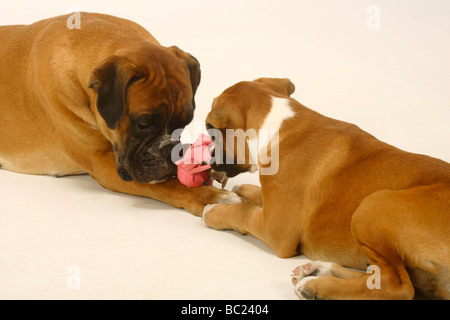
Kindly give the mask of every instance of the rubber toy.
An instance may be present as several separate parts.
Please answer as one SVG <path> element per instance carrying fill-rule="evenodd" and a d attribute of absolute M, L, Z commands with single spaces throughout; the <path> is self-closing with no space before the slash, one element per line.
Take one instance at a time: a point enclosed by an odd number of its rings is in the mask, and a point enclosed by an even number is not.
<path fill-rule="evenodd" d="M 177 168 L 177 177 L 182 184 L 191 187 L 198 187 L 204 185 L 213 185 L 213 180 L 210 175 L 211 165 L 208 163 L 211 159 L 210 145 L 211 147 L 213 142 L 206 134 L 201 134 L 197 139 L 186 151 L 184 157 L 176 162 Z"/>

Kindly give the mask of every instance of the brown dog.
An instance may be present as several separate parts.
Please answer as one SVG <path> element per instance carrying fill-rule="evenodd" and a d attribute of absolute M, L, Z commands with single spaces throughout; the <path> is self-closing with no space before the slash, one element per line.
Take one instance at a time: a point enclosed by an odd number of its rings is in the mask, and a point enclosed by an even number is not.
<path fill-rule="evenodd" d="M 242 185 L 235 192 L 248 201 L 233 205 L 206 206 L 203 218 L 205 225 L 218 229 L 232 229 L 251 234 L 265 242 L 279 257 L 290 257 L 301 253 L 314 260 L 325 260 L 333 263 L 317 261 L 297 268 L 292 275 L 298 297 L 309 299 L 410 299 L 414 297 L 414 287 L 431 296 L 450 299 L 450 165 L 438 159 L 402 151 L 378 140 L 354 125 L 328 118 L 305 107 L 289 96 L 295 89 L 288 79 L 259 79 L 252 82 L 241 82 L 229 88 L 215 99 L 206 121 L 211 133 L 227 129 L 258 130 L 262 128 L 277 130 L 279 144 L 267 143 L 257 148 L 261 187 Z M 246 155 L 244 164 L 219 164 L 214 167 L 231 175 L 251 169 Z M 262 174 L 262 170 L 280 160 L 275 174 Z M 224 154 L 236 160 L 236 149 L 230 153 L 228 144 L 224 143 Z M 370 265 L 369 273 L 350 270 L 341 266 L 364 270 Z M 267 160 L 269 153 L 275 154 L 279 151 L 279 159 L 272 157 L 270 164 Z M 247 136 L 245 148 L 249 149 L 250 135 Z"/>
<path fill-rule="evenodd" d="M 174 179 L 176 168 L 171 158 L 171 149 L 178 142 L 170 140 L 174 129 L 182 128 L 192 120 L 195 106 L 194 97 L 200 81 L 200 69 L 198 60 L 176 47 L 164 47 L 147 31 L 133 22 L 102 14 L 80 13 L 79 28 L 71 28 L 71 16 L 67 15 L 40 21 L 28 26 L 6 26 L 0 27 L 0 163 L 3 168 L 22 173 L 62 176 L 87 172 L 104 187 L 114 191 L 153 198 L 178 207 L 183 207 L 197 215 L 201 215 L 204 206 L 209 203 L 235 202 L 241 200 L 236 195 L 213 187 L 187 188 Z"/>

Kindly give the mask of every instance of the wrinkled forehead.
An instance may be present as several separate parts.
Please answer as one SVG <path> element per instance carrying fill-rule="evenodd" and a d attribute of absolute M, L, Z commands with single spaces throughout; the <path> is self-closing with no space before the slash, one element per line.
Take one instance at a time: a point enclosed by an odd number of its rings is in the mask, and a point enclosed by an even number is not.
<path fill-rule="evenodd" d="M 180 128 L 184 128 L 192 120 L 194 112 L 193 99 L 189 92 L 184 94 L 178 89 L 174 89 L 165 81 L 166 86 L 153 87 L 151 86 L 136 86 L 130 89 L 128 93 L 128 113 L 137 119 L 140 116 L 151 116 L 153 120 L 166 124 L 168 133 Z"/>
<path fill-rule="evenodd" d="M 164 77 L 159 77 L 150 75 L 146 78 L 138 81 L 131 85 L 127 94 L 127 105 L 128 113 L 136 114 L 153 109 L 164 109 L 168 110 L 171 106 L 172 102 L 171 90 L 169 88 L 167 79 Z"/>

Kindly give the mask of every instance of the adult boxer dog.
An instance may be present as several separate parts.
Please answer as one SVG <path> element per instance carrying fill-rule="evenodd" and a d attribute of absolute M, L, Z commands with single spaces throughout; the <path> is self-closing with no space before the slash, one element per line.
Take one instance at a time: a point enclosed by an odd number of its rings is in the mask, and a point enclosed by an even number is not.
<path fill-rule="evenodd" d="M 171 160 L 171 149 L 177 142 L 171 141 L 171 134 L 175 129 L 182 128 L 191 121 L 195 109 L 194 96 L 200 81 L 200 66 L 195 58 L 176 47 L 164 47 L 145 29 L 130 21 L 110 16 L 91 13 L 80 13 L 79 28 L 70 28 L 69 15 L 52 18 L 29 25 L 0 26 L 0 160 L 2 168 L 22 173 L 62 176 L 87 172 L 104 187 L 114 191 L 153 198 L 177 207 L 182 207 L 196 215 L 201 215 L 204 206 L 209 203 L 231 202 L 241 200 L 235 195 L 213 187 L 187 188 L 174 179 L 176 167 Z"/>
<path fill-rule="evenodd" d="M 450 299 L 450 165 L 444 161 L 421 155 L 405 152 L 378 140 L 354 125 L 326 117 L 311 110 L 289 97 L 294 91 L 294 86 L 288 79 L 259 79 L 252 82 L 241 82 L 229 88 L 215 99 L 206 120 L 210 132 L 228 129 L 278 129 L 279 168 L 277 174 L 260 176 L 261 188 L 250 185 L 242 185 L 234 192 L 248 200 L 234 205 L 207 205 L 202 216 L 206 225 L 218 229 L 232 229 L 251 234 L 262 240 L 281 257 L 290 257 L 301 253 L 313 260 L 323 260 L 328 262 L 316 261 L 299 267 L 293 271 L 293 281 L 297 295 L 305 299 L 412 299 L 416 287 L 428 296 Z M 240 165 L 226 164 L 215 165 L 215 169 L 233 176 L 252 167 L 248 161 Z M 259 171 L 272 164 L 261 164 L 261 152 L 258 153 Z M 342 266 L 365 270 L 371 264 L 370 273 L 351 270 Z M 223 154 L 227 154 L 229 146 L 223 138 L 223 147 Z"/>

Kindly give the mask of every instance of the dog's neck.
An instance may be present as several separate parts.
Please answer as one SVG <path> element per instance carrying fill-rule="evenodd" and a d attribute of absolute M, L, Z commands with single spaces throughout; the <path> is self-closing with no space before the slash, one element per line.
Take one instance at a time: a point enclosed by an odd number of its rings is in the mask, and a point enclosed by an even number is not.
<path fill-rule="evenodd" d="M 247 115 L 249 121 L 247 123 L 252 125 L 251 129 L 255 130 L 255 134 L 249 136 L 250 138 L 248 142 L 250 155 L 252 159 L 259 159 L 260 157 L 261 151 L 266 150 L 266 155 L 268 146 L 274 144 L 278 144 L 280 139 L 279 134 L 280 129 L 285 121 L 291 118 L 296 114 L 291 105 L 291 100 L 287 98 L 282 98 L 273 96 L 269 96 L 270 100 L 270 103 L 262 105 L 258 108 L 259 114 L 256 116 Z"/>
<path fill-rule="evenodd" d="M 259 130 L 278 131 L 281 127 L 284 121 L 288 119 L 294 117 L 295 113 L 292 108 L 290 100 L 286 98 L 282 98 L 271 96 L 271 108 L 265 117 L 263 121 Z"/>
<path fill-rule="evenodd" d="M 256 131 L 258 138 L 260 133 L 263 133 L 272 136 L 279 131 L 285 120 L 292 118 L 296 113 L 291 104 L 291 99 L 269 95 L 265 100 L 265 103 L 258 103 L 257 108 L 253 108 L 246 114 L 247 121 L 245 130 L 252 129 Z"/>

